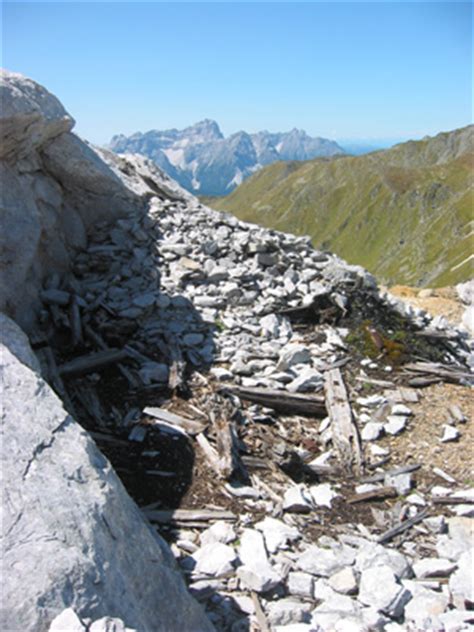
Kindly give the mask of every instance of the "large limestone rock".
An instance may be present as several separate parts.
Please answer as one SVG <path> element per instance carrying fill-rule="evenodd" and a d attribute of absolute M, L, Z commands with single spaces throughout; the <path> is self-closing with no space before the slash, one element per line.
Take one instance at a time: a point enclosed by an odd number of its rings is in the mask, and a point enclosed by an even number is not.
<path fill-rule="evenodd" d="M 109 464 L 88 435 L 64 409 L 60 401 L 36 370 L 38 365 L 23 333 L 14 323 L 3 317 L 0 323 L 3 341 L 0 347 L 0 371 L 3 394 L 1 398 L 3 498 L 2 543 L 3 599 L 0 617 L 0 629 L 7 631 L 45 632 L 54 618 L 67 608 L 72 608 L 82 618 L 118 617 L 129 627 L 141 632 L 209 631 L 213 629 L 200 607 L 189 595 L 167 546 L 145 521 Z"/>
<path fill-rule="evenodd" d="M 71 257 L 87 245 L 87 228 L 101 219 L 110 220 L 141 212 L 151 196 L 159 195 L 164 199 L 190 197 L 149 161 L 141 157 L 118 157 L 109 152 L 92 147 L 70 132 L 75 123 L 58 100 L 41 86 L 20 74 L 2 71 L 0 78 L 0 177 L 2 182 L 0 206 L 0 308 L 28 331 L 33 319 L 33 311 L 43 282 L 53 271 L 67 277 Z"/>

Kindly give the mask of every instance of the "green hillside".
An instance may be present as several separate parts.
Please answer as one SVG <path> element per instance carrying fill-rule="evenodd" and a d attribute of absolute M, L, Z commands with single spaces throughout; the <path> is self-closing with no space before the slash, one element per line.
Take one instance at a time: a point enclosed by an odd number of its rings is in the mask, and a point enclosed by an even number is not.
<path fill-rule="evenodd" d="M 399 283 L 421 286 L 444 286 L 466 280 L 473 276 L 474 264 L 473 164 L 473 126 L 420 141 L 411 141 L 387 150 L 356 157 L 343 157 L 302 162 L 279 162 L 262 169 L 226 197 L 204 200 L 210 207 L 231 212 L 241 219 L 288 232 L 310 235 L 316 247 L 333 251 L 350 262 L 362 265 L 387 284 Z"/>

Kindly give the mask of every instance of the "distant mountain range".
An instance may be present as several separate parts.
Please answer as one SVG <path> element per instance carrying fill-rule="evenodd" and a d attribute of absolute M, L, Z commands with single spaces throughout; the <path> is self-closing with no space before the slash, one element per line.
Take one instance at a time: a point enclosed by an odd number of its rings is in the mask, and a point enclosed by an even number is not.
<path fill-rule="evenodd" d="M 164 131 L 152 130 L 145 133 L 138 132 L 130 136 L 116 135 L 112 139 L 108 147 L 118 153 L 137 153 L 149 157 L 169 175 L 190 192 L 199 195 L 227 195 L 251 175 L 263 167 L 277 161 L 298 160 L 306 160 L 318 157 L 328 157 L 345 154 L 345 150 L 334 141 L 323 138 L 309 136 L 302 130 L 295 129 L 284 133 L 271 133 L 266 131 L 250 134 L 242 131 L 225 138 L 216 122 L 212 120 L 207 119 L 182 130 L 173 129 Z"/>
<path fill-rule="evenodd" d="M 474 271 L 474 193 L 474 148 L 473 143 L 474 125 L 430 138 L 403 143 L 386 150 L 359 156 L 344 156 L 330 160 L 318 159 L 307 162 L 281 162 L 268 166 L 254 175 L 227 197 L 204 200 L 212 207 L 231 212 L 241 219 L 288 232 L 310 235 L 315 246 L 333 251 L 351 262 L 362 265 L 388 284 L 393 282 L 425 286 L 449 285 L 472 278 Z"/>

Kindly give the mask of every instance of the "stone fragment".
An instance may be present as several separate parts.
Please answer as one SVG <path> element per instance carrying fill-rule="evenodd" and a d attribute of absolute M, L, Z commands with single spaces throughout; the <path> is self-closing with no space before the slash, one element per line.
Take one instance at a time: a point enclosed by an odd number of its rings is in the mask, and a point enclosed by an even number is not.
<path fill-rule="evenodd" d="M 382 435 L 384 430 L 384 426 L 382 423 L 374 422 L 369 422 L 362 428 L 361 435 L 361 439 L 364 441 L 373 441 L 378 439 Z"/>
<path fill-rule="evenodd" d="M 218 367 L 215 367 L 211 368 L 210 373 L 216 377 L 219 381 L 228 381 L 233 379 L 233 373 L 230 371 L 224 368 Z"/>
<path fill-rule="evenodd" d="M 398 403 L 394 405 L 393 405 L 391 409 L 391 414 L 397 416 L 401 416 L 405 417 L 413 415 L 413 413 L 411 409 L 405 405 L 403 404 Z"/>
<path fill-rule="evenodd" d="M 421 579 L 425 578 L 440 577 L 448 577 L 456 568 L 456 564 L 447 559 L 439 558 L 425 558 L 415 562 L 413 565 L 413 570 L 416 577 Z"/>
<path fill-rule="evenodd" d="M 324 577 L 329 577 L 345 566 L 352 564 L 353 560 L 353 555 L 349 549 L 345 548 L 337 550 L 322 548 L 311 544 L 297 559 L 296 562 L 297 567 L 301 570 L 314 575 Z"/>
<path fill-rule="evenodd" d="M 169 376 L 169 367 L 165 364 L 153 362 L 148 362 L 143 364 L 139 371 L 139 374 L 141 379 L 146 386 L 154 382 L 161 383 L 167 383 Z"/>
<path fill-rule="evenodd" d="M 439 556 L 456 562 L 466 551 L 470 550 L 474 536 L 474 521 L 466 517 L 453 517 L 446 520 L 448 528 L 448 533 L 439 535 L 436 544 L 436 550 Z"/>
<path fill-rule="evenodd" d="M 292 513 L 309 513 L 312 508 L 312 502 L 311 497 L 306 489 L 302 486 L 292 486 L 285 492 L 283 500 L 283 510 Z"/>
<path fill-rule="evenodd" d="M 314 578 L 311 574 L 297 571 L 289 572 L 287 582 L 288 592 L 292 595 L 309 598 L 313 598 Z"/>
<path fill-rule="evenodd" d="M 217 521 L 210 527 L 201 533 L 200 542 L 202 547 L 214 543 L 218 542 L 226 544 L 235 540 L 237 536 L 232 524 L 225 521 Z"/>
<path fill-rule="evenodd" d="M 72 608 L 67 608 L 53 619 L 49 628 L 49 632 L 85 632 L 86 628 Z"/>
<path fill-rule="evenodd" d="M 128 628 L 127 628 L 122 620 L 118 618 L 108 617 L 104 617 L 93 622 L 88 629 L 88 632 L 136 632 Z"/>
<path fill-rule="evenodd" d="M 214 542 L 204 546 L 191 556 L 197 562 L 194 571 L 197 574 L 202 574 L 209 575 L 213 577 L 221 577 L 229 574 L 234 571 L 234 563 L 237 557 L 235 551 L 232 547 L 220 542 Z"/>
<path fill-rule="evenodd" d="M 474 549 L 472 548 L 462 553 L 457 562 L 458 568 L 451 576 L 449 582 L 449 589 L 451 593 L 453 602 L 456 607 L 461 609 L 466 608 L 470 608 L 474 602 Z"/>
<path fill-rule="evenodd" d="M 360 572 L 367 569 L 380 566 L 388 566 L 398 579 L 404 578 L 408 578 L 412 576 L 412 569 L 406 557 L 401 553 L 393 549 L 387 548 L 379 544 L 368 543 L 359 550 L 355 558 L 355 568 Z"/>
<path fill-rule="evenodd" d="M 331 588 L 337 592 L 342 594 L 349 595 L 354 594 L 357 590 L 358 584 L 357 577 L 352 567 L 347 567 L 330 576 L 328 582 Z"/>
<path fill-rule="evenodd" d="M 185 334 L 183 337 L 183 344 L 186 346 L 196 346 L 202 344 L 204 341 L 205 337 L 203 334 L 199 333 L 188 333 L 190 334 Z"/>
<path fill-rule="evenodd" d="M 320 372 L 307 366 L 299 371 L 297 377 L 288 384 L 287 385 L 287 390 L 294 393 L 299 392 L 308 392 L 313 391 L 322 385 L 322 376 Z"/>
<path fill-rule="evenodd" d="M 460 431 L 454 426 L 447 424 L 443 424 L 444 431 L 440 441 L 444 443 L 449 442 L 456 441 L 461 435 Z"/>
<path fill-rule="evenodd" d="M 266 609 L 268 621 L 272 625 L 285 625 L 303 622 L 309 622 L 310 618 L 309 614 L 312 608 L 311 603 L 303 603 L 290 598 L 286 598 L 275 601 L 269 602 Z"/>
<path fill-rule="evenodd" d="M 389 415 L 387 422 L 383 426 L 385 432 L 390 435 L 394 436 L 402 432 L 406 428 L 407 422 L 407 417 L 402 416 L 398 415 Z"/>
<path fill-rule="evenodd" d="M 410 580 L 403 580 L 402 584 L 411 594 L 411 598 L 404 610 L 404 618 L 407 623 L 414 625 L 415 629 L 421 630 L 438 629 L 439 622 L 438 617 L 445 611 L 448 606 L 449 601 L 448 597 L 445 593 L 433 591 L 417 582 Z"/>
<path fill-rule="evenodd" d="M 243 565 L 237 569 L 237 574 L 242 584 L 245 588 L 259 592 L 265 592 L 273 588 L 280 583 L 281 579 L 279 575 L 273 569 L 269 561 L 265 547 L 263 536 L 260 532 L 253 529 L 244 529 L 242 535 L 239 550 L 239 556 Z"/>
<path fill-rule="evenodd" d="M 331 509 L 331 503 L 334 498 L 338 497 L 338 493 L 334 491 L 329 483 L 322 483 L 322 484 L 310 486 L 309 490 L 314 502 L 318 506 L 325 506 Z"/>
<path fill-rule="evenodd" d="M 287 548 L 287 544 L 297 541 L 302 536 L 296 527 L 289 526 L 280 520 L 267 516 L 261 521 L 255 524 L 255 528 L 262 532 L 264 537 L 267 550 L 271 553 L 275 553 L 282 548 Z"/>
<path fill-rule="evenodd" d="M 280 354 L 277 365 L 277 369 L 280 371 L 286 371 L 295 365 L 302 364 L 308 364 L 311 360 L 311 353 L 308 347 L 300 344 L 291 343 L 285 346 Z"/>
<path fill-rule="evenodd" d="M 410 597 L 410 592 L 397 582 L 397 578 L 389 566 L 376 566 L 362 571 L 360 581 L 358 599 L 364 604 L 375 608 L 379 611 L 395 618 L 402 615 L 404 608 Z"/>
<path fill-rule="evenodd" d="M 386 474 L 384 480 L 384 485 L 388 487 L 394 487 L 398 491 L 400 495 L 404 495 L 408 493 L 412 487 L 412 477 L 411 473 L 402 473 L 400 474 Z"/>

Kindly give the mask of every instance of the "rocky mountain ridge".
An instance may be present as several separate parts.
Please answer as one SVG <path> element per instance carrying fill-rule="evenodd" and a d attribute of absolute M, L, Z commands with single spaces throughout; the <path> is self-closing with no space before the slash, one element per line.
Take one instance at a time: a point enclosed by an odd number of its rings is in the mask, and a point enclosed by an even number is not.
<path fill-rule="evenodd" d="M 239 218 L 266 226 L 311 236 L 314 246 L 333 251 L 353 263 L 363 265 L 388 285 L 399 283 L 416 286 L 443 286 L 469 280 L 473 274 L 472 243 L 473 173 L 474 157 L 473 126 L 418 141 L 410 141 L 385 150 L 358 157 L 340 157 L 330 161 L 316 160 L 302 163 L 292 162 L 274 164 L 257 173 L 228 196 L 218 199 L 206 199 L 206 203 L 216 208 L 234 213 Z"/>
<path fill-rule="evenodd" d="M 128 137 L 121 135 L 114 136 L 109 145 L 112 150 L 121 153 L 138 153 L 151 159 L 171 177 L 190 192 L 201 195 L 225 195 L 234 189 L 253 173 L 264 166 L 280 160 L 305 160 L 319 156 L 327 157 L 344 153 L 343 149 L 334 141 L 318 137 L 312 138 L 302 130 L 294 129 L 286 133 L 272 133 L 265 131 L 251 134 L 241 131 L 225 138 L 216 122 L 207 119 L 182 130 L 173 129 L 164 131 L 152 130 L 144 133 L 138 132 Z"/>
<path fill-rule="evenodd" d="M 405 449 L 397 460 L 397 443 L 416 434 L 424 420 L 417 406 L 426 389 L 447 379 L 462 388 L 472 382 L 473 344 L 467 332 L 382 293 L 371 275 L 329 253 L 314 250 L 308 239 L 261 228 L 208 209 L 140 156 L 117 157 L 91 148 L 65 130 L 17 158 L 9 157 L 7 176 L 21 185 L 14 207 L 8 207 L 6 245 L 26 226 L 36 226 L 40 236 L 26 262 L 10 247 L 6 273 L 30 292 L 23 297 L 9 285 L 4 308 L 27 329 L 32 350 L 24 333 L 8 317 L 2 317 L 2 420 L 6 438 L 1 456 L 6 490 L 3 560 L 7 570 L 1 629 L 62 632 L 65 626 L 88 632 L 134 629 L 138 632 L 218 630 L 236 632 L 260 629 L 275 632 L 410 631 L 414 629 L 465 630 L 472 620 L 472 489 L 467 480 L 470 464 L 458 458 L 453 472 Z M 3 128 L 30 143 L 24 114 L 33 115 L 40 129 L 50 123 L 41 108 L 49 93 L 24 77 L 6 74 L 3 82 L 25 110 Z M 428 430 L 449 450 L 468 446 L 472 422 L 463 406 L 452 404 Z M 74 245 L 68 237 L 66 216 L 71 212 L 83 223 L 84 242 Z M 44 260 L 44 251 L 65 238 L 66 260 Z M 51 231 L 52 217 L 65 229 Z M 471 285 L 462 294 L 471 301 Z"/>

